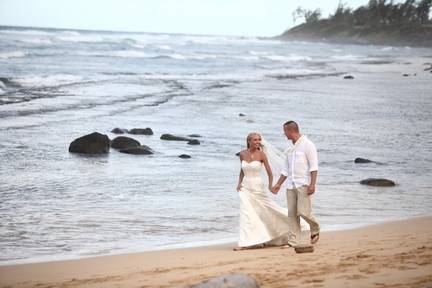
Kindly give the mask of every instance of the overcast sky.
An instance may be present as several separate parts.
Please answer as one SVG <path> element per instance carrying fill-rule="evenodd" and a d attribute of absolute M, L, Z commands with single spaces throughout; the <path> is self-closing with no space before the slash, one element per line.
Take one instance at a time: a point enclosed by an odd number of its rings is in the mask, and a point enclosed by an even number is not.
<path fill-rule="evenodd" d="M 288 28 L 293 26 L 292 13 L 298 6 L 310 9 L 321 8 L 325 16 L 334 11 L 340 0 L 325 0 L 319 1 L 301 0 L 0 0 L 0 25 L 50 27 L 84 29 L 176 33 L 231 35 L 258 36 L 271 36 L 279 34 Z M 342 1 L 353 8 L 366 4 L 368 0 Z"/>

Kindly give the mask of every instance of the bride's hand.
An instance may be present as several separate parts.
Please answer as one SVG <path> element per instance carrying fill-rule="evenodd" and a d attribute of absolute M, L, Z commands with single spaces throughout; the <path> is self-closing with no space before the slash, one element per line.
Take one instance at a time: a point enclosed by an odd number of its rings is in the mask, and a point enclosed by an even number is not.
<path fill-rule="evenodd" d="M 236 189 L 237 192 L 241 192 L 240 191 L 242 187 L 241 183 L 240 185 L 239 183 Z"/>
<path fill-rule="evenodd" d="M 280 185 L 275 185 L 270 191 L 274 194 L 276 195 L 280 189 Z"/>

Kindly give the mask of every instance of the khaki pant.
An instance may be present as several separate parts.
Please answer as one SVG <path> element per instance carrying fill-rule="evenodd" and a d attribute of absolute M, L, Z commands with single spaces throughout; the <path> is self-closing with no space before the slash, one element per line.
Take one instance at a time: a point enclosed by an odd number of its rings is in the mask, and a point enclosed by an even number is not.
<path fill-rule="evenodd" d="M 319 234 L 320 228 L 319 224 L 315 218 L 312 213 L 310 196 L 308 194 L 308 186 L 302 186 L 291 189 L 287 189 L 287 199 L 288 207 L 289 227 L 295 238 L 295 242 L 300 243 L 301 235 L 300 216 L 310 225 L 311 235 Z"/>

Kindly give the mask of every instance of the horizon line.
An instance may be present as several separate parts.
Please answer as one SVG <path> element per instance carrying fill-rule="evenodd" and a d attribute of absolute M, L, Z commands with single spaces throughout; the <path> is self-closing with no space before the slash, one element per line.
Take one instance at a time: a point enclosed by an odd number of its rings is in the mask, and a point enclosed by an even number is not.
<path fill-rule="evenodd" d="M 51 29 L 53 30 L 68 31 L 72 30 L 82 32 L 92 32 L 115 33 L 126 33 L 130 34 L 134 33 L 149 34 L 159 34 L 178 35 L 201 36 L 215 36 L 213 37 L 221 36 L 225 37 L 246 38 L 270 39 L 277 37 L 281 35 L 285 32 L 294 27 L 288 28 L 278 35 L 268 36 L 262 36 L 254 35 L 256 36 L 236 35 L 212 34 L 191 33 L 177 32 L 157 32 L 139 31 L 113 30 L 103 29 L 79 28 L 54 27 L 42 26 L 30 26 L 10 25 L 0 24 L 0 30 L 4 28 L 32 29 L 47 30 Z"/>

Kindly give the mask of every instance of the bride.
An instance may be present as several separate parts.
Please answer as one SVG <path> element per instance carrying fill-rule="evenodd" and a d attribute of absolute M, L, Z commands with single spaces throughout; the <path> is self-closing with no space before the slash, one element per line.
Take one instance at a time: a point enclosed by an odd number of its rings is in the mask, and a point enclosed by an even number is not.
<path fill-rule="evenodd" d="M 240 199 L 240 226 L 238 247 L 234 248 L 235 251 L 250 248 L 257 248 L 267 246 L 279 246 L 286 245 L 295 246 L 295 241 L 289 229 L 287 211 L 274 203 L 267 196 L 261 175 L 262 165 L 264 167 L 268 177 L 268 189 L 271 190 L 273 182 L 273 176 L 271 166 L 277 165 L 276 160 L 281 157 L 275 157 L 270 153 L 275 153 L 274 149 L 266 149 L 266 145 L 262 145 L 262 139 L 260 134 L 253 132 L 247 136 L 247 149 L 240 152 L 240 157 L 241 167 L 239 176 L 237 189 Z M 273 159 L 269 163 L 268 156 Z"/>

